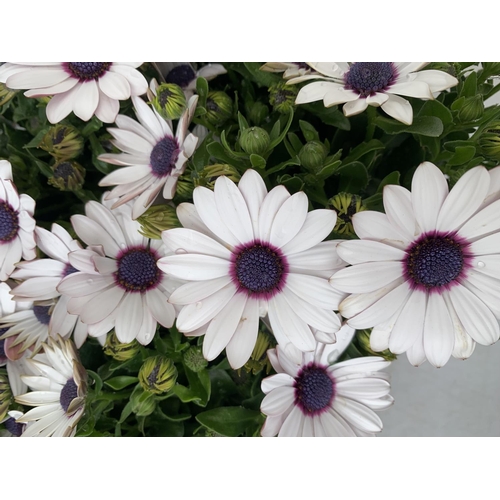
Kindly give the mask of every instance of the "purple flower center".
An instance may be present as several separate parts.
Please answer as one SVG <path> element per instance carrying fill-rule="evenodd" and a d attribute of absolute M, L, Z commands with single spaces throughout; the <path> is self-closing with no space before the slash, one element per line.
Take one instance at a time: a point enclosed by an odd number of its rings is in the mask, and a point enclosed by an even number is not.
<path fill-rule="evenodd" d="M 67 62 L 66 67 L 67 71 L 74 77 L 82 81 L 98 80 L 100 78 L 108 71 L 112 63 L 108 62 Z"/>
<path fill-rule="evenodd" d="M 187 87 L 196 77 L 195 73 L 191 66 L 186 64 L 185 64 L 174 67 L 165 77 L 166 83 L 170 83 L 175 84 L 183 88 Z"/>
<path fill-rule="evenodd" d="M 179 155 L 180 150 L 176 139 L 168 136 L 166 136 L 155 145 L 150 156 L 150 164 L 153 175 L 160 178 L 165 177 L 170 174 L 170 173 L 174 167 Z"/>
<path fill-rule="evenodd" d="M 448 288 L 461 274 L 464 269 L 469 266 L 468 261 L 469 256 L 466 250 L 468 243 L 453 234 L 442 234 L 436 232 L 423 234 L 417 241 L 412 243 L 406 251 L 406 257 L 404 261 L 406 277 L 412 282 L 415 288 L 423 288 L 428 291 L 441 287 Z"/>
<path fill-rule="evenodd" d="M 65 277 L 76 272 L 79 272 L 79 270 L 75 268 L 69 263 L 67 263 L 63 272 L 62 277 Z"/>
<path fill-rule="evenodd" d="M 26 425 L 21 423 L 17 423 L 15 419 L 13 417 L 9 417 L 4 423 L 5 429 L 10 432 L 13 436 L 20 437 L 23 432 L 25 426 Z"/>
<path fill-rule="evenodd" d="M 50 321 L 50 313 L 49 315 L 50 306 L 34 306 L 33 309 L 34 314 L 37 319 L 41 324 L 45 325 L 49 325 Z"/>
<path fill-rule="evenodd" d="M 295 379 L 294 385 L 295 391 L 295 403 L 302 411 L 305 415 L 312 416 L 320 413 L 331 405 L 335 394 L 335 384 L 333 379 L 327 371 L 326 367 L 324 367 L 312 362 L 301 369 Z"/>
<path fill-rule="evenodd" d="M 393 84 L 397 76 L 397 72 L 392 62 L 358 62 L 351 65 L 349 70 L 345 77 L 346 88 L 354 91 L 364 97 L 373 95 L 377 92 L 385 90 Z"/>
<path fill-rule="evenodd" d="M 19 229 L 19 221 L 18 212 L 13 209 L 10 204 L 4 201 L 0 201 L 0 242 L 9 242 L 17 236 Z"/>
<path fill-rule="evenodd" d="M 5 343 L 5 339 L 0 339 L 0 366 L 4 366 L 7 361 L 7 355 L 6 357 L 4 345 Z M 1 328 L 0 331 L 0 335 L 2 335 L 9 329 L 7 328 Z"/>
<path fill-rule="evenodd" d="M 266 298 L 270 298 L 277 292 L 282 290 L 285 282 L 288 269 L 288 265 L 284 256 L 279 249 L 263 242 L 255 241 L 251 243 L 238 248 L 233 254 L 232 259 L 233 266 L 231 272 L 233 280 L 238 288 L 244 290 L 250 295 L 261 295 Z"/>
<path fill-rule="evenodd" d="M 116 283 L 128 292 L 143 292 L 155 287 L 161 279 L 163 273 L 157 266 L 158 257 L 154 252 L 149 249 L 141 247 L 142 248 L 129 248 L 117 259 L 118 263 L 118 269 L 115 274 Z"/>
<path fill-rule="evenodd" d="M 64 411 L 67 412 L 69 407 L 71 403 L 78 395 L 78 389 L 76 384 L 73 378 L 72 378 L 67 381 L 65 385 L 61 391 L 60 398 L 60 403 Z"/>

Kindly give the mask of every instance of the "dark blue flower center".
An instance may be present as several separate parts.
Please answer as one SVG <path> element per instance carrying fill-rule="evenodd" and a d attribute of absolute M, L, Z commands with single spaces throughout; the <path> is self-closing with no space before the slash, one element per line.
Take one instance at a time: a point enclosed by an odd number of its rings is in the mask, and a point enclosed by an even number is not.
<path fill-rule="evenodd" d="M 25 425 L 21 423 L 17 423 L 15 419 L 13 417 L 9 417 L 4 423 L 5 429 L 10 432 L 13 436 L 20 437 L 24 429 Z"/>
<path fill-rule="evenodd" d="M 0 242 L 9 242 L 17 236 L 19 228 L 19 223 L 18 212 L 13 209 L 9 204 L 3 201 L 0 201 Z"/>
<path fill-rule="evenodd" d="M 279 250 L 274 249 L 263 243 L 257 243 L 242 249 L 237 255 L 235 261 L 235 270 L 236 278 L 240 285 L 250 293 L 271 293 L 280 289 L 280 285 L 285 269 L 285 264 Z"/>
<path fill-rule="evenodd" d="M 76 272 L 79 272 L 79 270 L 73 267 L 71 264 L 67 263 L 63 272 L 62 278 L 63 277 L 65 277 Z"/>
<path fill-rule="evenodd" d="M 156 264 L 157 258 L 149 249 L 143 248 L 136 249 L 134 248 L 125 252 L 118 260 L 118 269 L 115 274 L 115 278 L 118 285 L 119 285 L 127 291 L 134 292 L 143 292 L 156 286 L 161 279 L 162 273 Z"/>
<path fill-rule="evenodd" d="M 108 62 L 68 62 L 67 67 L 70 73 L 81 81 L 85 81 L 96 80 L 103 76 L 109 69 L 112 63 Z"/>
<path fill-rule="evenodd" d="M 5 343 L 5 339 L 0 339 L 0 366 L 3 366 L 7 361 L 7 357 L 5 353 L 5 349 L 4 345 Z M 4 334 L 9 328 L 1 328 L 0 331 L 0 336 Z"/>
<path fill-rule="evenodd" d="M 429 288 L 439 287 L 448 284 L 457 278 L 460 274 L 464 265 L 464 260 L 463 245 L 450 236 L 432 235 L 428 235 L 416 241 L 407 251 L 407 255 L 405 260 L 407 273 L 414 283 Z"/>
<path fill-rule="evenodd" d="M 170 173 L 174 167 L 180 152 L 176 139 L 167 136 L 160 140 L 154 147 L 150 156 L 150 164 L 153 174 L 158 177 L 164 177 L 170 174 Z"/>
<path fill-rule="evenodd" d="M 190 82 L 196 78 L 196 74 L 190 65 L 185 64 L 174 67 L 165 77 L 166 83 L 172 83 L 184 88 L 188 86 Z"/>
<path fill-rule="evenodd" d="M 369 96 L 386 89 L 393 83 L 397 75 L 393 63 L 389 62 L 359 62 L 351 65 L 349 70 L 345 77 L 346 87 L 365 97 Z"/>
<path fill-rule="evenodd" d="M 294 384 L 295 392 L 295 404 L 299 406 L 305 414 L 315 414 L 325 409 L 330 405 L 335 393 L 334 381 L 327 372 L 325 367 L 319 366 L 314 363 L 312 363 L 302 368 L 295 380 Z"/>
<path fill-rule="evenodd" d="M 35 316 L 39 322 L 45 325 L 49 325 L 50 321 L 50 313 L 49 315 L 50 306 L 35 306 L 34 305 L 33 310 Z"/>
<path fill-rule="evenodd" d="M 71 403 L 78 395 L 78 389 L 76 384 L 73 378 L 70 378 L 67 382 L 61 391 L 60 398 L 60 403 L 64 411 L 67 412 L 69 407 Z"/>

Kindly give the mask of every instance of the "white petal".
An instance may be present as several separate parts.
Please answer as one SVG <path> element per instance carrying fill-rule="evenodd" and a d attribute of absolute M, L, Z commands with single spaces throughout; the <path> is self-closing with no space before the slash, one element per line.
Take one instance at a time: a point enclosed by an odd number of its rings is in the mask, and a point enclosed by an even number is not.
<path fill-rule="evenodd" d="M 62 120 L 72 112 L 75 98 L 79 88 L 78 84 L 70 90 L 64 93 L 58 94 L 51 98 L 46 108 L 46 115 L 50 123 L 55 124 Z"/>
<path fill-rule="evenodd" d="M 348 117 L 356 115 L 362 112 L 368 107 L 368 103 L 367 99 L 363 98 L 359 98 L 348 102 L 343 106 L 343 111 L 344 115 Z"/>
<path fill-rule="evenodd" d="M 261 387 L 263 393 L 267 394 L 273 390 L 283 386 L 293 387 L 294 382 L 294 378 L 286 373 L 277 373 L 279 374 L 269 376 L 262 380 Z"/>
<path fill-rule="evenodd" d="M 98 105 L 99 99 L 99 93 L 97 83 L 93 80 L 81 83 L 78 87 L 75 87 L 77 91 L 74 98 L 73 105 L 73 110 L 76 116 L 87 122 L 93 115 Z"/>
<path fill-rule="evenodd" d="M 406 257 L 406 253 L 399 249 L 380 242 L 368 240 L 353 240 L 340 243 L 337 248 L 337 252 L 341 258 L 350 264 L 358 264 L 366 262 L 395 261 L 401 261 Z"/>
<path fill-rule="evenodd" d="M 172 326 L 175 319 L 175 310 L 173 306 L 168 303 L 166 296 L 157 289 L 151 289 L 145 293 L 146 304 L 154 319 L 164 327 L 169 328 Z"/>
<path fill-rule="evenodd" d="M 446 72 L 437 70 L 423 70 L 425 71 L 420 71 L 414 74 L 415 81 L 422 81 L 429 85 L 430 89 L 432 93 L 438 92 L 449 88 L 454 86 L 458 84 L 458 80 L 454 77 Z"/>
<path fill-rule="evenodd" d="M 498 215 L 500 208 L 500 199 L 485 208 L 472 217 L 458 232 L 459 236 L 463 237 L 470 241 L 474 241 L 489 234 L 500 230 L 500 218 Z"/>
<path fill-rule="evenodd" d="M 282 414 L 287 411 L 294 401 L 294 391 L 293 387 L 286 386 L 282 387 L 278 387 L 265 396 L 261 404 L 261 412 L 269 416 L 277 416 Z M 285 374 L 280 374 L 277 376 L 288 376 Z"/>
<path fill-rule="evenodd" d="M 258 173 L 251 169 L 248 169 L 239 182 L 238 187 L 246 203 L 251 220 L 254 235 L 258 236 L 259 218 L 259 211 L 264 199 L 267 194 L 267 190 L 264 182 L 262 178 Z"/>
<path fill-rule="evenodd" d="M 286 200 L 277 212 L 273 222 L 269 238 L 269 242 L 279 248 L 285 245 L 294 237 L 298 234 L 304 223 L 307 215 L 308 199 L 304 192 L 298 192 Z"/>
<path fill-rule="evenodd" d="M 350 399 L 341 397 L 337 397 L 334 401 L 333 408 L 352 425 L 361 430 L 367 432 L 379 432 L 382 430 L 383 426 L 381 419 L 373 411 L 362 404 Z"/>
<path fill-rule="evenodd" d="M 229 275 L 230 269 L 230 262 L 221 258 L 208 255 L 198 254 L 181 254 L 164 257 L 158 260 L 157 264 L 160 269 L 166 273 L 180 279 L 191 281 L 209 280 Z"/>
<path fill-rule="evenodd" d="M 320 81 L 322 82 L 315 82 L 308 84 L 301 88 L 297 96 L 295 103 L 298 104 L 303 104 L 321 100 L 325 97 L 328 92 L 334 93 L 337 91 L 341 92 L 342 86 L 336 83 L 330 82 Z M 347 102 L 342 99 L 344 94 L 341 94 L 341 100 L 338 102 Z"/>
<path fill-rule="evenodd" d="M 193 230 L 184 228 L 175 228 L 162 233 L 162 239 L 166 247 L 173 252 L 177 253 L 204 254 L 230 261 L 232 253 L 225 247 L 211 238 L 203 234 Z"/>
<path fill-rule="evenodd" d="M 383 111 L 385 112 L 390 116 L 403 123 L 407 125 L 411 125 L 413 120 L 413 111 L 410 103 L 405 99 L 391 93 L 388 100 L 381 106 Z"/>
<path fill-rule="evenodd" d="M 279 433 L 279 437 L 301 437 L 304 423 L 304 419 L 309 417 L 305 417 L 302 412 L 298 406 L 294 406 L 292 410 L 288 416 L 285 420 L 281 428 Z"/>
<path fill-rule="evenodd" d="M 265 198 L 260 209 L 259 218 L 259 239 L 264 242 L 268 242 L 270 235 L 273 222 L 278 211 L 283 204 L 290 196 L 289 192 L 287 191 L 285 187 L 280 185 L 272 189 Z"/>
<path fill-rule="evenodd" d="M 143 316 L 143 312 L 142 293 L 125 293 L 124 297 L 119 306 L 115 326 L 116 336 L 121 343 L 131 343 L 136 337 L 141 328 Z"/>
<path fill-rule="evenodd" d="M 386 185 L 383 190 L 383 201 L 385 211 L 390 222 L 394 226 L 409 239 L 413 239 L 419 233 L 416 220 L 413 211 L 411 193 L 406 189 L 400 186 L 394 185 Z"/>
<path fill-rule="evenodd" d="M 324 309 L 337 310 L 340 301 L 343 295 L 339 293 L 330 286 L 327 280 L 313 276 L 291 273 L 287 276 L 286 287 L 303 300 L 311 304 Z"/>
<path fill-rule="evenodd" d="M 352 219 L 353 227 L 359 238 L 378 241 L 404 250 L 410 242 L 408 238 L 394 227 L 389 221 L 388 216 L 379 212 L 367 211 L 363 211 L 353 215 Z"/>
<path fill-rule="evenodd" d="M 104 291 L 97 296 L 91 299 L 84 307 L 80 315 L 81 320 L 85 323 L 90 323 L 90 324 L 99 322 L 103 320 L 115 310 L 120 303 L 125 293 L 125 291 L 118 287 L 114 287 Z"/>
<path fill-rule="evenodd" d="M 424 81 L 412 80 L 410 81 L 403 81 L 397 82 L 391 85 L 388 92 L 392 94 L 396 94 L 408 97 L 412 97 L 424 99 L 428 100 L 432 100 L 433 96 L 428 84 Z"/>
<path fill-rule="evenodd" d="M 119 101 L 114 99 L 109 98 L 107 95 L 100 91 L 99 92 L 99 102 L 97 107 L 95 111 L 95 114 L 99 119 L 105 123 L 113 123 L 118 115 L 119 109 Z"/>
<path fill-rule="evenodd" d="M 112 99 L 120 100 L 124 100 L 129 98 L 131 94 L 130 84 L 124 76 L 116 72 L 108 71 L 103 76 L 99 78 L 98 82 L 100 89 L 105 94 Z"/>

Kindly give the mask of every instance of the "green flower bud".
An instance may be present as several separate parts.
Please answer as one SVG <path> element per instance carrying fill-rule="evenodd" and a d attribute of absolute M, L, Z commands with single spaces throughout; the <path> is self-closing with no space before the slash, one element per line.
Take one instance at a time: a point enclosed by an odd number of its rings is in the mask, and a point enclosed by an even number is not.
<path fill-rule="evenodd" d="M 184 93 L 180 86 L 170 83 L 163 83 L 156 88 L 156 95 L 151 102 L 156 111 L 165 119 L 170 120 L 179 119 L 187 107 L 187 101 Z"/>
<path fill-rule="evenodd" d="M 153 394 L 160 394 L 170 391 L 175 384 L 177 377 L 177 370 L 172 360 L 162 355 L 147 358 L 141 367 L 138 376 L 140 384 L 144 390 Z"/>
<path fill-rule="evenodd" d="M 492 76 L 496 76 L 500 75 L 500 62 L 484 62 L 480 63 L 482 64 L 484 70 L 488 75 Z"/>
<path fill-rule="evenodd" d="M 204 116 L 208 123 L 214 126 L 221 126 L 233 115 L 233 102 L 229 95 L 222 91 L 212 91 L 207 94 L 206 107 L 207 112 Z"/>
<path fill-rule="evenodd" d="M 479 149 L 481 154 L 492 160 L 496 161 L 500 161 L 500 121 L 494 121 L 482 132 L 478 140 Z"/>
<path fill-rule="evenodd" d="M 74 191 L 80 189 L 83 185 L 86 172 L 82 166 L 76 162 L 63 161 L 52 165 L 53 177 L 49 178 L 48 183 L 62 191 Z"/>
<path fill-rule="evenodd" d="M 317 141 L 310 141 L 303 146 L 300 151 L 298 155 L 302 165 L 306 168 L 312 171 L 319 171 L 323 166 L 325 160 L 328 154 L 328 150 L 326 146 L 322 143 Z"/>
<path fill-rule="evenodd" d="M 2 421 L 6 416 L 10 406 L 12 402 L 12 394 L 8 380 L 7 376 L 0 375 L 0 421 Z"/>
<path fill-rule="evenodd" d="M 192 201 L 192 197 L 194 188 L 196 187 L 193 180 L 187 175 L 184 175 L 178 179 L 176 190 L 176 196 L 184 200 L 188 200 Z"/>
<path fill-rule="evenodd" d="M 250 127 L 243 130 L 240 135 L 239 142 L 240 145 L 245 152 L 249 154 L 256 154 L 261 156 L 267 152 L 270 143 L 270 139 L 269 135 L 266 130 L 259 127 Z"/>
<path fill-rule="evenodd" d="M 244 366 L 244 369 L 249 373 L 255 375 L 265 368 L 268 374 L 271 370 L 272 366 L 267 356 L 267 351 L 275 346 L 275 344 L 272 340 L 271 336 L 264 332 L 259 331 L 256 343 L 249 360 L 247 362 Z"/>
<path fill-rule="evenodd" d="M 242 178 L 238 170 L 234 167 L 228 164 L 214 164 L 205 166 L 200 173 L 198 178 L 196 178 L 194 182 L 196 186 L 203 186 L 208 188 L 213 189 L 215 182 L 218 177 L 223 175 L 227 177 L 231 180 L 236 183 Z"/>
<path fill-rule="evenodd" d="M 146 416 L 151 415 L 154 411 L 156 407 L 157 402 L 154 394 L 146 391 L 138 384 L 135 388 L 130 397 L 130 402 L 132 406 L 132 411 L 138 416 Z"/>
<path fill-rule="evenodd" d="M 356 332 L 355 341 L 356 346 L 360 352 L 364 355 L 369 356 L 382 356 L 385 360 L 390 361 L 397 359 L 397 356 L 392 353 L 388 349 L 381 352 L 377 352 L 373 351 L 371 347 L 370 342 L 371 329 L 364 330 L 359 330 Z"/>
<path fill-rule="evenodd" d="M 264 104 L 258 101 L 253 103 L 249 110 L 248 115 L 249 120 L 257 126 L 261 124 L 269 115 L 269 107 Z"/>
<path fill-rule="evenodd" d="M 142 215 L 137 220 L 141 225 L 139 233 L 148 238 L 155 239 L 161 239 L 161 232 L 169 229 L 182 227 L 177 217 L 175 207 L 168 205 L 153 205 Z"/>
<path fill-rule="evenodd" d="M 355 235 L 352 223 L 352 216 L 357 213 L 366 209 L 362 204 L 362 200 L 360 196 L 347 193 L 339 193 L 339 194 L 330 199 L 329 202 L 337 212 L 337 219 L 334 231 L 342 234 L 351 235 Z"/>
<path fill-rule="evenodd" d="M 183 358 L 184 362 L 188 368 L 194 372 L 200 372 L 208 366 L 208 361 L 204 357 L 202 352 L 202 348 L 198 346 L 192 346 L 184 353 Z"/>
<path fill-rule="evenodd" d="M 140 351 L 140 345 L 135 339 L 129 343 L 120 343 L 118 339 L 114 330 L 107 336 L 105 344 L 103 348 L 106 355 L 109 356 L 118 361 L 123 362 L 127 361 L 135 357 Z"/>
<path fill-rule="evenodd" d="M 69 160 L 75 158 L 82 152 L 84 144 L 84 140 L 77 129 L 70 125 L 57 124 L 49 129 L 49 130 L 43 137 L 39 145 L 39 147 L 51 154 L 58 162 Z"/>
<path fill-rule="evenodd" d="M 15 96 L 18 91 L 8 88 L 5 84 L 0 82 L 0 106 L 2 106 L 7 103 Z"/>
<path fill-rule="evenodd" d="M 482 117 L 484 110 L 483 97 L 479 94 L 472 97 L 466 98 L 463 104 L 458 113 L 458 118 L 461 123 L 466 123 L 474 121 Z"/>
<path fill-rule="evenodd" d="M 283 114 L 288 114 L 295 105 L 295 101 L 299 90 L 293 85 L 288 85 L 283 81 L 269 87 L 269 103 L 273 106 L 273 110 Z"/>

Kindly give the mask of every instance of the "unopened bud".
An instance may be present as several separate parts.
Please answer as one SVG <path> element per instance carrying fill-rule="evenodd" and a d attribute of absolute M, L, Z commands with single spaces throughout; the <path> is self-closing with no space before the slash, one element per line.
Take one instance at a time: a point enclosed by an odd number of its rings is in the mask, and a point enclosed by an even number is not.
<path fill-rule="evenodd" d="M 271 370 L 272 366 L 267 356 L 267 351 L 275 346 L 275 344 L 267 333 L 259 331 L 256 343 L 249 360 L 248 360 L 244 366 L 246 371 L 255 375 L 265 368 L 268 374 Z"/>
<path fill-rule="evenodd" d="M 495 121 L 490 124 L 481 134 L 478 141 L 479 147 L 481 154 L 482 154 L 490 159 L 497 161 L 500 161 L 500 121 Z"/>
<path fill-rule="evenodd" d="M 160 394 L 170 391 L 175 384 L 177 377 L 177 370 L 172 360 L 162 355 L 158 355 L 147 359 L 140 368 L 138 376 L 140 384 L 144 390 L 153 394 Z"/>
<path fill-rule="evenodd" d="M 182 227 L 177 217 L 175 208 L 169 205 L 153 205 L 142 215 L 137 220 L 141 226 L 139 233 L 148 238 L 153 239 L 161 239 L 161 233 L 166 230 L 175 228 Z"/>
<path fill-rule="evenodd" d="M 306 168 L 314 172 L 320 170 L 323 166 L 325 160 L 328 154 L 328 150 L 326 146 L 322 143 L 318 141 L 310 141 L 303 146 L 299 152 L 298 155 L 302 165 Z"/>
<path fill-rule="evenodd" d="M 267 131 L 259 127 L 249 127 L 242 131 L 239 139 L 239 143 L 242 148 L 246 153 L 251 154 L 264 155 L 267 151 L 270 143 L 270 139 L 269 135 Z"/>
<path fill-rule="evenodd" d="M 183 359 L 185 364 L 188 368 L 194 372 L 200 372 L 208 366 L 208 361 L 204 357 L 202 352 L 202 348 L 198 346 L 191 346 L 184 354 Z"/>
<path fill-rule="evenodd" d="M 9 407 L 12 402 L 12 394 L 8 380 L 6 375 L 0 375 L 0 422 L 6 417 Z"/>
<path fill-rule="evenodd" d="M 9 89 L 5 84 L 0 82 L 0 106 L 2 106 L 7 103 L 15 96 L 18 91 L 17 90 Z"/>
<path fill-rule="evenodd" d="M 104 353 L 109 356 L 118 361 L 123 362 L 130 360 L 138 354 L 140 350 L 140 345 L 135 339 L 129 343 L 120 343 L 118 339 L 114 330 L 107 336 L 107 338 L 104 347 Z"/>
<path fill-rule="evenodd" d="M 130 397 L 130 402 L 132 407 L 132 411 L 138 416 L 147 416 L 152 414 L 156 407 L 157 402 L 155 396 L 151 392 L 145 391 L 139 383 L 135 388 Z"/>
<path fill-rule="evenodd" d="M 160 85 L 156 89 L 156 95 L 151 102 L 156 111 L 165 119 L 170 120 L 179 119 L 187 107 L 187 103 L 185 95 L 181 87 L 173 83 L 165 83 Z"/>
<path fill-rule="evenodd" d="M 334 231 L 343 234 L 354 235 L 354 231 L 352 223 L 352 216 L 357 213 L 366 209 L 362 204 L 362 200 L 360 196 L 347 193 L 339 193 L 328 201 L 333 207 L 337 213 L 337 219 Z"/>
<path fill-rule="evenodd" d="M 70 125 L 57 124 L 57 125 L 51 127 L 47 133 L 43 137 L 39 145 L 39 147 L 46 151 L 60 162 L 72 159 L 76 157 L 82 152 L 84 144 L 84 140 L 77 129 Z"/>
<path fill-rule="evenodd" d="M 204 115 L 206 120 L 212 125 L 219 126 L 223 125 L 233 114 L 233 102 L 229 95 L 222 91 L 212 91 L 208 93 L 206 103 L 206 109 L 207 113 Z"/>
<path fill-rule="evenodd" d="M 63 161 L 52 166 L 53 176 L 49 178 L 48 183 L 62 191 L 74 191 L 80 189 L 83 185 L 86 172 L 82 166 L 76 162 Z"/>
<path fill-rule="evenodd" d="M 295 106 L 295 102 L 298 92 L 297 88 L 293 85 L 288 85 L 283 81 L 269 87 L 269 103 L 273 106 L 273 110 L 283 114 L 288 114 L 293 107 Z"/>
<path fill-rule="evenodd" d="M 388 349 L 381 352 L 377 352 L 372 349 L 370 342 L 371 329 L 366 329 L 364 330 L 357 330 L 355 338 L 355 342 L 358 348 L 364 355 L 376 356 L 380 356 L 388 361 L 392 361 L 398 358 Z"/>
<path fill-rule="evenodd" d="M 484 110 L 483 97 L 479 94 L 474 96 L 466 98 L 463 104 L 458 113 L 458 118 L 461 123 L 466 123 L 474 121 L 482 117 Z"/>
<path fill-rule="evenodd" d="M 258 101 L 251 105 L 248 115 L 249 120 L 254 124 L 258 126 L 269 116 L 269 107 L 264 104 Z"/>

